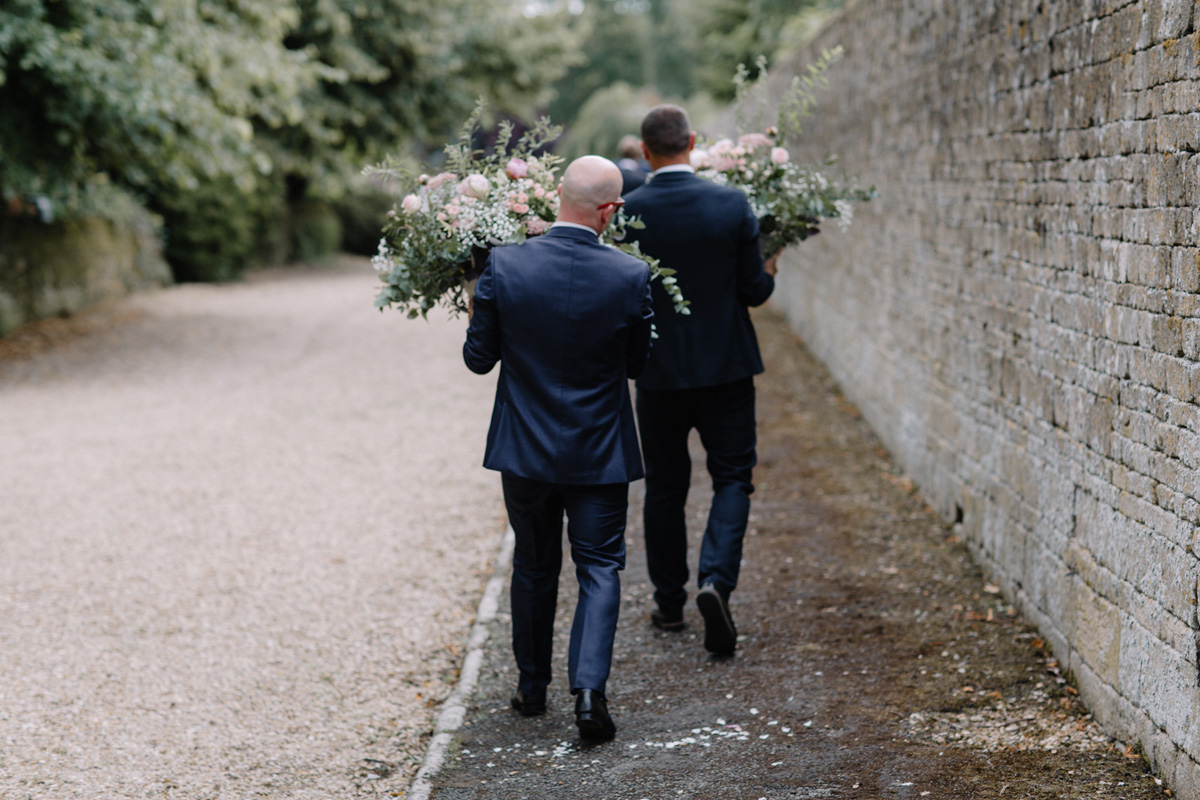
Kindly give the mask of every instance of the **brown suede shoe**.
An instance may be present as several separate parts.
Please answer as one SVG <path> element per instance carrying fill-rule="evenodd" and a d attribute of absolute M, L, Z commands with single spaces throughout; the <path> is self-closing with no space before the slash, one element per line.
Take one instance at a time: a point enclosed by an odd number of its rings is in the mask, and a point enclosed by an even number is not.
<path fill-rule="evenodd" d="M 681 611 L 676 617 L 670 617 L 660 609 L 656 608 L 651 612 L 650 616 L 653 627 L 661 631 L 672 633 L 682 632 L 686 627 Z"/>

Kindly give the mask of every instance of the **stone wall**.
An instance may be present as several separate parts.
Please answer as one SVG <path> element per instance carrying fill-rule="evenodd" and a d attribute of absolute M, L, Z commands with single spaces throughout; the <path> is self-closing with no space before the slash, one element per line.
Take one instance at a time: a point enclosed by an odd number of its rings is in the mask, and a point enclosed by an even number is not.
<path fill-rule="evenodd" d="M 1200 521 L 1200 190 L 1200 7 L 1186 0 L 852 0 L 789 69 L 810 63 L 822 47 L 846 48 L 799 149 L 807 159 L 835 152 L 845 170 L 880 189 L 881 198 L 859 209 L 848 233 L 833 226 L 785 255 L 776 301 L 941 514 L 962 523 L 962 534 L 980 563 L 1046 636 L 1102 724 L 1125 741 L 1140 744 L 1177 797 L 1200 798 L 1200 676 L 1197 665 L 1197 525 Z"/>
<path fill-rule="evenodd" d="M 155 230 L 119 225 L 100 218 L 80 218 L 45 224 L 29 218 L 0 217 L 0 337 L 27 322 L 56 315 L 70 314 L 89 306 L 142 289 L 171 282 L 171 272 L 162 255 L 162 249 Z"/>

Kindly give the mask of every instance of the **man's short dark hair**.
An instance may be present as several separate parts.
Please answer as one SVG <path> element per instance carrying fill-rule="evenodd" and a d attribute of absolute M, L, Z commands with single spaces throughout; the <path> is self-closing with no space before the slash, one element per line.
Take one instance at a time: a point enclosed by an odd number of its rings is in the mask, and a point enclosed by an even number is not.
<path fill-rule="evenodd" d="M 641 128 L 642 140 L 649 151 L 658 156 L 669 157 L 676 156 L 687 151 L 690 141 L 691 127 L 690 120 L 685 110 L 675 105 L 664 104 L 652 108 L 644 117 Z"/>

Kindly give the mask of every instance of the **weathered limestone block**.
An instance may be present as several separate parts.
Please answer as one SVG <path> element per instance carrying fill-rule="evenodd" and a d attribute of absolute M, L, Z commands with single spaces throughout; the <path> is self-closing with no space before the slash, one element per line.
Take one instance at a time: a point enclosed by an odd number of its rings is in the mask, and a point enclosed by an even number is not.
<path fill-rule="evenodd" d="M 145 288 L 170 283 L 172 274 L 162 255 L 160 242 L 152 231 L 122 227 L 101 218 L 81 218 L 47 224 L 21 219 L 0 220 L 0 336 L 29 321 L 47 317 L 74 313 L 88 306 Z"/>

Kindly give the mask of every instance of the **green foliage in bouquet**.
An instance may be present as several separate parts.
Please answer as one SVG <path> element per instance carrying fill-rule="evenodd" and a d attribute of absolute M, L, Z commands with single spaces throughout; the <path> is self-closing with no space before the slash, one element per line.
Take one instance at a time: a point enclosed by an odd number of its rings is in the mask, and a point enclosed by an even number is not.
<path fill-rule="evenodd" d="M 765 60 L 760 58 L 757 65 L 758 77 L 751 81 L 745 65 L 740 65 L 735 79 L 740 136 L 736 140 L 722 139 L 692 152 L 692 160 L 698 175 L 719 184 L 737 187 L 745 193 L 760 224 L 760 242 L 765 256 L 803 240 L 818 231 L 821 220 L 834 218 L 843 229 L 851 223 L 854 203 L 867 202 L 878 195 L 873 187 L 865 189 L 829 178 L 824 171 L 837 163 L 830 157 L 819 167 L 794 161 L 785 144 L 799 137 L 802 119 L 810 115 L 816 104 L 816 91 L 828 84 L 824 73 L 841 55 L 841 48 L 824 51 L 816 63 L 808 66 L 805 74 L 795 76 L 780 102 L 772 108 L 776 114 L 776 124 L 763 125 L 767 110 L 773 107 L 765 101 L 767 74 Z M 746 133 L 745 117 L 751 107 L 755 109 L 755 130 Z"/>
<path fill-rule="evenodd" d="M 628 229 L 642 230 L 647 226 L 639 218 L 627 216 L 623 209 L 619 208 L 610 223 L 609 227 L 602 236 L 602 240 L 615 247 L 646 262 L 650 268 L 651 280 L 660 280 L 665 291 L 671 297 L 675 312 L 684 315 L 690 315 L 690 301 L 685 299 L 675 277 L 677 271 L 660 265 L 659 260 L 642 252 L 638 241 L 626 241 Z M 657 339 L 657 332 L 652 335 Z"/>
<path fill-rule="evenodd" d="M 383 283 L 375 302 L 377 308 L 397 307 L 411 318 L 423 316 L 440 303 L 454 314 L 467 310 L 471 286 L 482 270 L 490 247 L 524 242 L 528 236 L 543 234 L 557 218 L 557 171 L 562 159 L 544 150 L 562 131 L 545 117 L 514 142 L 514 127 L 507 121 L 501 123 L 496 143 L 489 153 L 477 148 L 474 143 L 484 109 L 482 101 L 462 126 L 457 141 L 446 146 L 444 170 L 436 175 L 421 172 L 394 158 L 363 172 L 382 181 L 401 199 L 388 213 L 377 253 L 371 260 Z M 657 260 L 640 253 L 635 243 L 621 243 L 626 226 L 640 226 L 641 222 L 623 217 L 605 233 L 605 242 L 641 258 L 676 297 L 676 308 L 686 313 L 686 305 L 669 271 L 659 269 Z"/>

